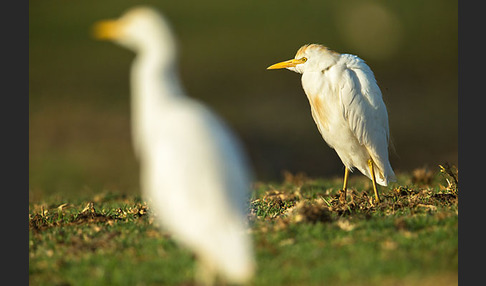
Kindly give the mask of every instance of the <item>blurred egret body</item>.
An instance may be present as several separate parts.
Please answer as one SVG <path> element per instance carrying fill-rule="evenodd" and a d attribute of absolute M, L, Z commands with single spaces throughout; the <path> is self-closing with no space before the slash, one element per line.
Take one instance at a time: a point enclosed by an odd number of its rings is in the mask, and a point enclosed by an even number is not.
<path fill-rule="evenodd" d="M 377 190 L 376 183 L 385 186 L 391 181 L 395 181 L 395 175 L 388 158 L 389 131 L 387 110 L 383 101 L 381 92 L 377 84 L 372 71 L 364 61 L 355 55 L 347 54 L 340 54 L 318 44 L 303 45 L 297 52 L 295 58 L 272 65 L 267 69 L 277 69 L 286 68 L 292 71 L 302 74 L 302 85 L 310 104 L 313 118 L 323 138 L 331 148 L 335 150 L 345 166 L 345 172 L 343 189 L 344 197 L 346 193 L 348 174 L 355 167 L 362 173 L 372 180 L 376 201 L 379 202 L 379 196 Z"/>
<path fill-rule="evenodd" d="M 133 145 L 140 164 L 141 189 L 154 211 L 159 222 L 183 245 L 194 251 L 200 263 L 197 279 L 202 283 L 211 284 L 218 277 L 230 283 L 246 283 L 253 276 L 255 264 L 251 239 L 246 231 L 245 220 L 251 180 L 251 172 L 239 142 L 222 120 L 201 103 L 187 97 L 182 90 L 176 71 L 176 45 L 169 26 L 159 13 L 148 7 L 138 7 L 128 10 L 120 19 L 101 21 L 95 25 L 95 37 L 112 41 L 137 53 L 131 71 L 131 114 Z"/>

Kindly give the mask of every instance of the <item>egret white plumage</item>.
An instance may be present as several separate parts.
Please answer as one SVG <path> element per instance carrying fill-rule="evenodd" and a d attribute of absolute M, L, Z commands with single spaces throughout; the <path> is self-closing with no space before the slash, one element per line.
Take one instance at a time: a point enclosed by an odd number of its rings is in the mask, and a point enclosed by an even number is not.
<path fill-rule="evenodd" d="M 338 53 L 318 44 L 303 45 L 297 52 L 295 58 L 269 66 L 267 69 L 280 69 L 284 68 L 302 74 L 302 85 L 311 107 L 312 116 L 323 138 L 331 148 L 335 150 L 345 166 L 345 171 L 343 188 L 344 200 L 346 196 L 348 175 L 355 167 L 362 173 L 372 180 L 376 202 L 380 201 L 376 183 L 386 187 L 390 181 L 397 180 L 390 164 L 388 155 L 389 133 L 388 116 L 381 92 L 376 82 L 373 72 L 365 62 L 355 55 Z"/>
<path fill-rule="evenodd" d="M 95 25 L 95 36 L 100 39 L 110 40 L 135 52 L 136 56 L 131 69 L 131 110 L 132 136 L 135 153 L 140 162 L 140 179 L 142 192 L 155 212 L 158 220 L 182 245 L 194 251 L 199 261 L 198 281 L 210 285 L 218 277 L 230 283 L 246 283 L 253 276 L 255 264 L 251 239 L 246 230 L 245 220 L 251 180 L 251 170 L 240 143 L 225 123 L 203 104 L 186 96 L 177 77 L 176 66 L 176 45 L 169 26 L 161 14 L 149 7 L 137 7 L 129 10 L 118 19 L 101 21 Z"/>

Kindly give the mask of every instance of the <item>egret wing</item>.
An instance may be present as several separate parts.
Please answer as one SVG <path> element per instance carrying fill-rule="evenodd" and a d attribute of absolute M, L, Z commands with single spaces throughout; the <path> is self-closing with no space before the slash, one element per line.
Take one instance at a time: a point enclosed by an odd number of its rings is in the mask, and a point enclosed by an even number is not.
<path fill-rule="evenodd" d="M 356 57 L 347 65 L 347 69 L 344 70 L 340 88 L 340 94 L 341 102 L 343 106 L 344 116 L 347 120 L 351 129 L 360 143 L 371 147 L 377 143 L 375 139 L 385 139 L 387 143 L 389 136 L 388 117 L 386 109 L 383 101 L 381 92 L 378 86 L 371 70 L 363 61 Z"/>
<path fill-rule="evenodd" d="M 373 160 L 383 174 L 389 173 L 389 169 L 388 150 L 389 130 L 387 110 L 383 101 L 381 92 L 377 84 L 372 71 L 365 63 L 365 62 L 357 57 L 349 55 L 346 59 L 346 64 L 347 68 L 343 71 L 340 87 L 340 97 L 343 108 L 344 116 L 347 120 L 350 128 L 356 137 L 359 143 L 365 146 L 370 154 Z"/>

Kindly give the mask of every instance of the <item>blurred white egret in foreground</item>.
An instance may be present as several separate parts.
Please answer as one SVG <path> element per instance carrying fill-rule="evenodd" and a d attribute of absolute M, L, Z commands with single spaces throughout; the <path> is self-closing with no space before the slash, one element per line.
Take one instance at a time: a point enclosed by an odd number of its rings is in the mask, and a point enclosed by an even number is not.
<path fill-rule="evenodd" d="M 128 10 L 120 19 L 101 21 L 95 25 L 95 37 L 110 40 L 137 53 L 131 69 L 131 114 L 133 143 L 136 154 L 140 162 L 140 176 L 142 192 L 149 202 L 161 224 L 183 245 L 194 251 L 199 261 L 197 276 L 198 282 L 211 285 L 218 277 L 229 283 L 246 283 L 253 276 L 255 264 L 251 239 L 246 230 L 245 220 L 251 180 L 251 173 L 239 142 L 222 120 L 201 103 L 187 97 L 184 93 L 178 79 L 176 69 L 176 45 L 170 29 L 163 17 L 150 7 L 139 7 Z"/>
<path fill-rule="evenodd" d="M 395 181 L 395 175 L 389 162 L 388 154 L 389 132 L 387 111 L 373 73 L 367 64 L 357 56 L 349 54 L 340 54 L 318 44 L 303 45 L 297 52 L 295 58 L 272 65 L 267 69 L 277 69 L 286 68 L 292 71 L 302 74 L 302 85 L 310 104 L 313 118 L 322 136 L 329 146 L 335 150 L 345 166 L 343 192 L 345 200 L 349 172 L 355 167 L 366 176 L 372 180 L 376 202 L 380 201 L 376 183 L 385 186 L 391 181 Z"/>

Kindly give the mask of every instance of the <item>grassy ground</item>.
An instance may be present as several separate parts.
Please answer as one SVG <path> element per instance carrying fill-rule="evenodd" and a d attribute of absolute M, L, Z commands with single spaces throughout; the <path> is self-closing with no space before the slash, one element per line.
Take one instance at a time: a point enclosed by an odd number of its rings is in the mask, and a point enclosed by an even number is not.
<path fill-rule="evenodd" d="M 249 209 L 250 232 L 254 239 L 259 270 L 252 285 L 456 285 L 458 261 L 458 223 L 457 170 L 448 166 L 434 170 L 418 169 L 410 174 L 399 174 L 399 182 L 387 188 L 380 187 L 382 202 L 377 204 L 372 201 L 371 182 L 361 175 L 352 175 L 349 183 L 350 189 L 346 204 L 339 200 L 340 178 L 326 179 L 311 179 L 302 174 L 286 173 L 283 181 L 276 183 L 255 183 Z M 29 272 L 31 285 L 193 285 L 194 258 L 189 251 L 180 248 L 171 238 L 170 234 L 157 231 L 150 208 L 139 196 L 103 193 L 92 197 L 67 201 L 59 196 L 29 203 Z"/>

